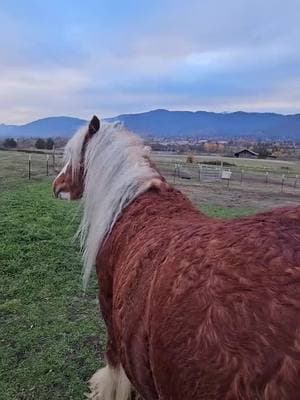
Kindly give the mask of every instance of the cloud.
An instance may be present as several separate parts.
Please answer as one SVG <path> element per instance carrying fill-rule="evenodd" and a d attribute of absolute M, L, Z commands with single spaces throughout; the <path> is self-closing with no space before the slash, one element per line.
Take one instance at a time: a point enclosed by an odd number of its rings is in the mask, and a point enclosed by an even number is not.
<path fill-rule="evenodd" d="M 41 116 L 57 114 L 77 114 L 78 110 L 78 106 L 77 93 L 84 87 L 89 86 L 89 78 L 83 75 L 81 71 L 77 71 L 70 68 L 52 68 L 50 72 L 48 69 L 20 68 L 15 68 L 0 72 L 0 85 L 1 89 L 0 102 L 0 120 L 8 121 L 12 123 L 21 123 Z"/>
<path fill-rule="evenodd" d="M 57 114 L 70 114 L 88 118 L 92 112 L 100 112 L 104 117 L 121 113 L 142 111 L 152 108 L 230 110 L 240 109 L 262 111 L 300 112 L 299 74 L 300 68 L 300 27 L 298 20 L 300 5 L 297 0 L 286 0 L 284 4 L 278 0 L 229 0 L 225 2 L 218 0 L 204 1 L 190 0 L 187 5 L 178 0 L 112 2 L 91 0 L 87 5 L 78 0 L 66 0 L 63 4 L 56 0 L 48 3 L 29 0 L 23 4 L 15 0 L 4 0 L 0 12 L 0 46 L 1 50 L 0 73 L 0 120 L 7 122 L 23 122 L 34 118 Z"/>

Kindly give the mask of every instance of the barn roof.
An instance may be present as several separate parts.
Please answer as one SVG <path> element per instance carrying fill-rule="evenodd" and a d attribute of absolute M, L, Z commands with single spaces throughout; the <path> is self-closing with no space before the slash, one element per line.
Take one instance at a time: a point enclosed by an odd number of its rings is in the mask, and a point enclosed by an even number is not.
<path fill-rule="evenodd" d="M 254 156 L 258 156 L 259 154 L 251 150 L 245 148 L 240 150 L 234 154 L 235 156 L 241 154 L 241 153 L 245 153 L 245 152 L 250 154 Z"/>

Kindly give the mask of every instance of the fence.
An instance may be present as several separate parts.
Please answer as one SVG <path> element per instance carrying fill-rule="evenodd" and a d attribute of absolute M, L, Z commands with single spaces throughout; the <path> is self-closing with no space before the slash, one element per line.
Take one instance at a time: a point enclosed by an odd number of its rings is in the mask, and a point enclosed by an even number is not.
<path fill-rule="evenodd" d="M 62 160 L 62 152 L 34 152 L 30 153 L 29 151 L 25 152 L 18 152 L 12 150 L 8 151 L 0 151 L 0 180 L 15 178 L 23 178 L 30 180 L 47 176 L 54 177 L 62 167 L 63 162 Z"/>
<path fill-rule="evenodd" d="M 194 167 L 190 167 L 189 164 L 180 164 L 176 163 L 174 166 L 174 177 L 178 177 L 178 178 L 190 180 L 191 179 L 197 179 L 198 177 L 199 182 L 215 182 L 223 180 L 229 180 L 231 177 L 231 173 L 230 169 L 217 166 L 207 165 L 204 164 L 198 165 L 198 169 Z"/>
<path fill-rule="evenodd" d="M 204 164 L 178 163 L 173 163 L 159 161 L 155 163 L 163 175 L 175 184 L 179 184 L 192 185 L 204 183 L 212 183 L 221 184 L 225 182 L 228 187 L 232 184 L 237 184 L 241 185 L 246 184 L 263 186 L 276 187 L 283 192 L 287 188 L 300 190 L 300 175 L 289 173 L 282 174 L 269 171 L 258 171 L 245 169 L 236 167 L 230 168 L 219 166 Z"/>
<path fill-rule="evenodd" d="M 163 175 L 171 182 L 175 184 L 195 185 L 208 184 L 212 184 L 221 185 L 225 183 L 228 187 L 239 185 L 259 186 L 279 191 L 291 190 L 300 195 L 300 175 L 286 171 L 284 174 L 271 171 L 259 171 L 240 168 L 236 166 L 228 168 L 221 165 L 197 164 L 193 163 L 156 161 L 155 163 Z M 5 152 L 5 156 L 11 154 L 11 165 L 13 166 L 14 174 L 29 179 L 44 176 L 55 176 L 63 166 L 61 151 L 55 151 L 51 153 L 40 154 L 34 153 L 30 154 L 12 152 Z M 2 172 L 8 171 L 7 168 Z"/>
<path fill-rule="evenodd" d="M 28 155 L 28 177 L 29 181 L 33 176 L 33 172 L 38 170 L 38 175 L 45 175 L 47 176 L 56 174 L 61 167 L 61 162 L 62 156 L 59 154 L 57 154 L 53 151 L 51 155 L 49 154 L 45 154 L 43 158 L 43 156 L 38 158 L 31 154 Z M 36 167 L 36 169 L 33 168 Z"/>

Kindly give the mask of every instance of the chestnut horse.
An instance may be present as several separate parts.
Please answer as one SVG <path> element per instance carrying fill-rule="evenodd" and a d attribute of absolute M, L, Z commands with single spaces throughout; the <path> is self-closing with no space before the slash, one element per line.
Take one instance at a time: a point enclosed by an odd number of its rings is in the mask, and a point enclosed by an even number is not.
<path fill-rule="evenodd" d="M 84 251 L 84 284 L 86 285 L 92 268 L 95 264 L 100 288 L 99 300 L 108 335 L 107 352 L 107 366 L 97 372 L 91 380 L 91 399 L 104 400 L 124 400 L 133 395 L 149 400 L 300 400 L 300 207 L 278 209 L 241 219 L 225 220 L 210 218 L 203 214 L 180 192 L 168 184 L 151 162 L 141 140 L 118 125 L 100 123 L 97 117 L 93 117 L 88 127 L 79 131 L 66 146 L 66 165 L 54 182 L 54 192 L 57 197 L 76 199 L 82 197 L 83 215 L 80 230 Z"/>

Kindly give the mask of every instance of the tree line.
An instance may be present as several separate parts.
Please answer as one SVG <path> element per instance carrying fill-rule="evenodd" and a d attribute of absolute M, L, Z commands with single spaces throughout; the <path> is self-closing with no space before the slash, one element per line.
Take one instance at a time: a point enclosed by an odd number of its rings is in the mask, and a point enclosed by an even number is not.
<path fill-rule="evenodd" d="M 54 145 L 54 142 L 52 138 L 49 138 L 45 140 L 40 138 L 38 138 L 35 144 L 35 147 L 38 149 L 47 149 L 52 150 Z"/>
<path fill-rule="evenodd" d="M 54 145 L 54 140 L 51 138 L 44 139 L 40 138 L 38 138 L 35 143 L 35 147 L 38 149 L 43 149 L 52 150 Z M 11 138 L 6 138 L 3 144 L 4 147 L 9 148 L 16 148 L 17 146 L 17 142 L 15 139 Z"/>

